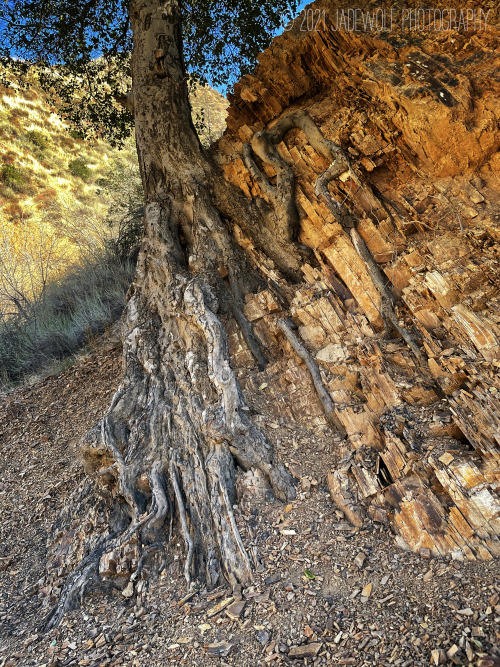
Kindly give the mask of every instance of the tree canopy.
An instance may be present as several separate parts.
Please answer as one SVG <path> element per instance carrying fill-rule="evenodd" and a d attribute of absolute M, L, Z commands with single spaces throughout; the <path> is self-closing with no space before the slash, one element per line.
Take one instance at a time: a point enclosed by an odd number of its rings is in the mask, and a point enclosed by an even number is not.
<path fill-rule="evenodd" d="M 124 98 L 130 90 L 129 62 L 132 45 L 128 2 L 120 0 L 9 0 L 0 8 L 0 58 L 14 67 L 20 76 L 36 66 L 40 85 L 53 95 L 61 113 L 86 136 L 98 135 L 118 144 L 129 135 L 133 125 L 132 113 L 117 103 L 117 99 Z M 185 68 L 189 76 L 218 87 L 228 87 L 254 65 L 257 54 L 265 48 L 276 31 L 287 22 L 298 6 L 297 0 L 278 0 L 256 3 L 251 0 L 231 0 L 224 2 L 209 0 L 196 0 L 181 3 Z"/>

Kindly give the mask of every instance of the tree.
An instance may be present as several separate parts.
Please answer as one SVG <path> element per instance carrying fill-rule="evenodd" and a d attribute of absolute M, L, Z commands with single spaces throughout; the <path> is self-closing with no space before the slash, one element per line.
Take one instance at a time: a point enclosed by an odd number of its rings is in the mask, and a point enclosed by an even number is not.
<path fill-rule="evenodd" d="M 65 259 L 60 252 L 61 240 L 48 233 L 48 222 L 43 219 L 24 221 L 15 226 L 8 224 L 0 214 L 0 319 L 6 319 L 18 315 L 25 317 L 30 309 L 37 306 L 43 299 L 47 284 L 60 272 Z"/>
<path fill-rule="evenodd" d="M 36 62 L 41 83 L 61 99 L 63 112 L 70 115 L 68 103 L 86 85 L 77 117 L 83 130 L 119 141 L 131 125 L 130 109 L 119 108 L 113 101 L 131 92 L 136 142 L 144 193 L 144 235 L 125 315 L 124 378 L 102 423 L 94 431 L 97 448 L 110 465 L 106 475 L 114 480 L 127 507 L 127 518 L 91 551 L 70 578 L 47 624 L 54 626 L 95 572 L 101 554 L 137 533 L 144 548 L 168 541 L 168 525 L 175 512 L 186 544 L 185 576 L 188 582 L 198 580 L 215 587 L 224 577 L 232 584 L 250 582 L 251 566 L 232 515 L 235 498 L 235 462 L 243 468 L 257 467 L 267 476 L 279 500 L 294 498 L 294 487 L 289 473 L 275 460 L 272 446 L 252 421 L 231 364 L 223 319 L 234 316 L 261 368 L 267 363 L 242 309 L 245 294 L 265 284 L 232 239 L 231 228 L 236 222 L 292 281 L 297 279 L 301 255 L 292 230 L 284 228 L 271 206 L 252 204 L 224 180 L 199 142 L 191 120 L 184 55 L 185 44 L 192 63 L 206 67 L 228 56 L 232 67 L 238 59 L 246 66 L 268 38 L 262 27 L 275 28 L 289 2 L 259 4 L 241 0 L 223 3 L 140 0 L 100 0 L 51 2 L 32 0 L 7 4 L 3 11 L 5 57 L 16 55 L 12 65 L 23 71 Z M 131 91 L 122 73 L 131 46 Z M 224 38 L 246 37 L 245 47 L 227 48 Z M 211 59 L 203 58 L 203 49 L 210 49 Z"/>
<path fill-rule="evenodd" d="M 381 314 L 386 330 L 396 330 L 420 360 L 422 354 L 415 338 L 400 323 L 393 306 L 394 297 L 380 269 L 357 230 L 357 222 L 330 193 L 329 184 L 346 172 L 357 179 L 342 148 L 325 138 L 310 116 L 298 110 L 284 114 L 270 129 L 258 132 L 242 150 L 245 163 L 264 198 L 250 201 L 226 181 L 200 143 L 191 120 L 184 55 L 185 46 L 190 63 L 206 68 L 227 57 L 231 67 L 240 60 L 247 67 L 264 41 L 262 25 L 275 25 L 289 3 L 265 3 L 258 7 L 245 0 L 211 4 L 208 0 L 183 4 L 178 0 L 131 0 L 129 8 L 118 0 L 89 0 L 85 3 L 30 0 L 6 7 L 7 34 L 15 33 L 16 56 L 26 50 L 43 67 L 38 71 L 42 82 L 62 96 L 64 112 L 74 117 L 67 104 L 85 80 L 87 87 L 77 113 L 84 133 L 95 132 L 119 142 L 133 119 L 144 194 L 144 235 L 125 314 L 124 378 L 102 423 L 89 434 L 85 448 L 87 469 L 117 489 L 128 511 L 115 513 L 111 532 L 96 544 L 69 578 L 60 600 L 49 617 L 48 626 L 54 626 L 94 575 L 101 556 L 137 534 L 143 551 L 133 581 L 139 576 L 145 556 L 168 542 L 170 526 L 175 514 L 186 545 L 185 577 L 190 584 L 196 580 L 215 587 L 225 577 L 232 585 L 251 581 L 251 566 L 234 519 L 235 465 L 258 468 L 269 480 L 276 496 L 283 501 L 294 497 L 293 479 L 274 458 L 273 448 L 251 418 L 231 365 L 224 321 L 234 317 L 261 369 L 267 361 L 243 311 L 244 295 L 262 288 L 266 284 L 232 236 L 236 224 L 273 263 L 285 281 L 297 284 L 304 259 L 314 262 L 313 252 L 297 243 L 299 216 L 295 199 L 293 170 L 275 149 L 290 129 L 301 128 L 312 147 L 331 164 L 316 180 L 315 192 L 349 236 L 381 296 Z M 308 369 L 332 427 L 343 431 L 316 364 L 288 321 L 281 321 L 280 329 Z M 225 46 L 226 37 L 245 37 L 245 49 Z M 131 43 L 131 91 L 123 73 Z M 259 164 L 269 163 L 277 175 L 271 184 Z M 287 304 L 286 290 L 269 283 L 278 300 Z M 115 99 L 127 100 L 128 109 L 118 109 Z M 16 67 L 26 68 L 24 60 L 17 59 Z"/>

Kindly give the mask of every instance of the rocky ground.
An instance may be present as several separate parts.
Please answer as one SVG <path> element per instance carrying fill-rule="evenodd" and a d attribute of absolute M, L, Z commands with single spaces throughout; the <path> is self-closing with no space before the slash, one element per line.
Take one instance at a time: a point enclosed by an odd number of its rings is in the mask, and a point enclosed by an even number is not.
<path fill-rule="evenodd" d="M 90 593 L 81 608 L 67 615 L 58 629 L 44 635 L 40 629 L 56 590 L 45 587 L 47 562 L 54 566 L 52 543 L 60 516 L 70 496 L 84 478 L 76 444 L 81 436 L 102 416 L 117 385 L 121 367 L 119 347 L 108 341 L 73 367 L 3 398 L 0 416 L 2 471 L 0 490 L 0 665 L 64 666 L 69 665 L 233 665 L 299 664 L 390 665 L 473 664 L 483 667 L 500 665 L 500 570 L 498 562 L 461 562 L 425 558 L 398 549 L 387 528 L 372 523 L 368 528 L 354 529 L 333 505 L 325 480 L 334 460 L 335 442 L 326 430 L 312 439 L 297 426 L 277 424 L 260 414 L 280 456 L 300 480 L 297 500 L 286 506 L 269 500 L 254 475 L 240 476 L 240 502 L 236 515 L 243 539 L 256 567 L 255 584 L 246 590 L 223 588 L 208 592 L 200 588 L 188 596 L 183 577 L 183 546 L 175 536 L 161 578 L 148 581 L 147 565 L 143 571 L 144 591 L 128 598 L 118 588 Z"/>

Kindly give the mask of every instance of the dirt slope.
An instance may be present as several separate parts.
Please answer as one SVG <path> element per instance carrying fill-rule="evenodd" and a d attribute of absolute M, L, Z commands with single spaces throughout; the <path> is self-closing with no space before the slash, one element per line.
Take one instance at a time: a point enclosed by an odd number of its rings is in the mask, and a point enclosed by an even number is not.
<path fill-rule="evenodd" d="M 451 651 L 455 664 L 465 664 L 496 665 L 495 659 L 478 661 L 481 656 L 499 656 L 499 567 L 497 561 L 487 563 L 426 559 L 398 549 L 383 526 L 356 529 L 347 523 L 331 501 L 325 481 L 335 444 L 326 429 L 313 439 L 298 426 L 279 423 L 270 413 L 264 390 L 248 397 L 284 462 L 300 478 L 298 500 L 287 507 L 268 501 L 257 479 L 247 475 L 240 478 L 240 505 L 236 515 L 245 544 L 257 565 L 255 585 L 243 592 L 220 589 L 209 594 L 201 590 L 181 607 L 178 602 L 186 593 L 182 570 L 182 549 L 174 534 L 169 555 L 163 554 L 165 569 L 160 581 L 149 581 L 145 564 L 143 591 L 128 599 L 117 589 L 90 594 L 82 608 L 66 616 L 59 630 L 43 636 L 38 630 L 58 589 L 50 586 L 71 543 L 71 531 L 59 531 L 65 506 L 69 507 L 75 530 L 96 497 L 81 497 L 83 474 L 75 443 L 102 416 L 117 385 L 121 366 L 119 348 L 109 341 L 88 358 L 65 371 L 3 398 L 0 413 L 2 476 L 0 492 L 0 666 L 13 665 L 188 665 L 235 664 L 253 666 L 268 664 L 304 664 L 300 656 L 311 656 L 306 664 L 397 665 L 429 665 L 433 650 Z M 214 611 L 216 605 L 230 598 L 242 598 L 243 604 Z"/>
<path fill-rule="evenodd" d="M 118 349 L 104 349 L 56 376 L 49 377 L 30 387 L 2 397 L 0 415 L 1 480 L 0 485 L 0 537 L 1 603 L 0 620 L 2 641 L 36 626 L 41 620 L 43 596 L 38 595 L 38 581 L 46 574 L 47 560 L 47 539 L 71 491 L 76 487 L 83 476 L 83 470 L 78 457 L 76 443 L 103 414 L 117 385 L 121 366 Z"/>

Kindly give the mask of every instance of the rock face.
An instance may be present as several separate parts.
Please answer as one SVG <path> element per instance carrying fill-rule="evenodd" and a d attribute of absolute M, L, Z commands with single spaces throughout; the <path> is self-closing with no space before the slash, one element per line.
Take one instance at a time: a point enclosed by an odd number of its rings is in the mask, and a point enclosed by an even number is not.
<path fill-rule="evenodd" d="M 355 214 L 361 235 L 394 292 L 396 311 L 402 325 L 416 332 L 426 360 L 420 363 L 403 340 L 383 337 L 380 295 L 350 238 L 315 195 L 314 181 L 328 166 L 300 130 L 291 130 L 277 150 L 293 167 L 300 218 L 299 241 L 314 251 L 315 261 L 303 265 L 304 282 L 293 293 L 286 308 L 268 291 L 249 297 L 245 310 L 272 363 L 260 377 L 267 384 L 277 416 L 317 428 L 326 422 L 309 374 L 277 327 L 279 318 L 292 317 L 302 342 L 315 360 L 348 437 L 332 455 L 332 494 L 343 511 L 359 525 L 366 513 L 372 520 L 391 523 L 401 546 L 436 555 L 486 559 L 500 554 L 500 310 L 498 244 L 500 237 L 500 172 L 499 33 L 492 10 L 487 28 L 475 31 L 359 33 L 332 29 L 340 5 L 325 1 L 312 7 L 325 10 L 326 28 L 302 33 L 298 26 L 274 40 L 255 71 L 237 83 L 228 112 L 228 130 L 219 142 L 216 156 L 228 180 L 239 186 L 248 197 L 264 197 L 242 159 L 243 144 L 293 108 L 307 111 L 327 138 L 342 146 L 351 161 L 351 171 L 330 187 L 333 196 Z M 254 361 L 235 327 L 231 336 L 233 359 L 246 390 L 258 390 L 244 374 Z M 237 228 L 239 241 L 273 281 L 280 277 Z M 266 175 L 272 180 L 273 168 L 263 165 Z"/>

